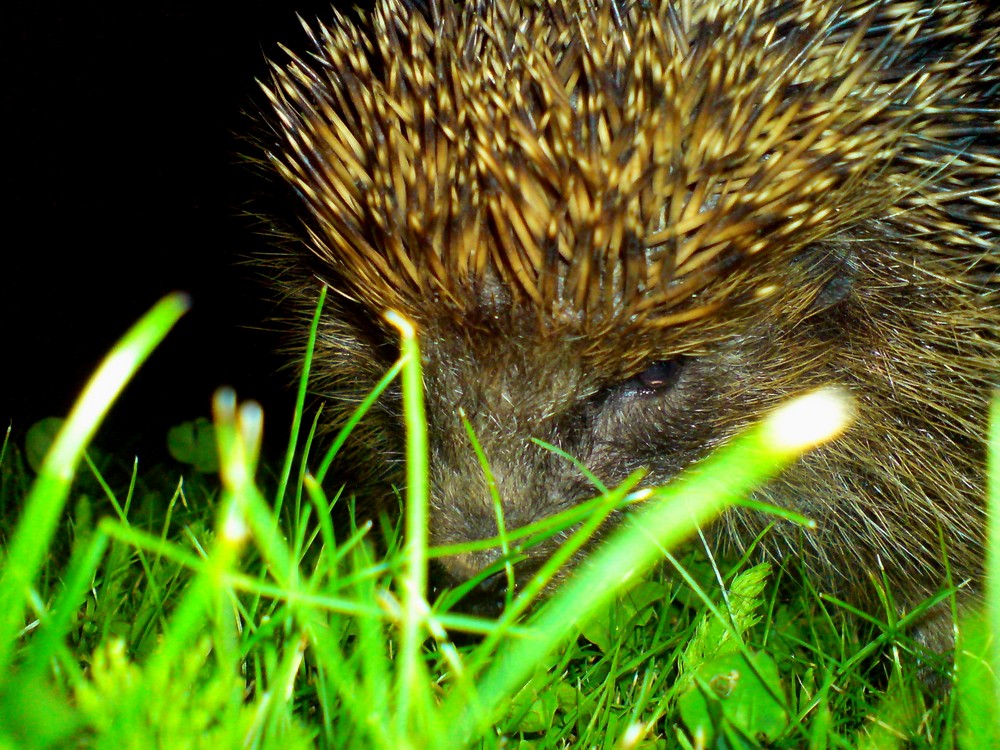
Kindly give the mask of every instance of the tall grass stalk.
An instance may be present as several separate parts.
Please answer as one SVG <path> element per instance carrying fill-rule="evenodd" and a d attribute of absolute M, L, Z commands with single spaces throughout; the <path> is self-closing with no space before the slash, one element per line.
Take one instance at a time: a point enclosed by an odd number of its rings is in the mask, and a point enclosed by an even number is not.
<path fill-rule="evenodd" d="M 88 382 L 44 460 L 33 486 L 26 499 L 23 512 L 7 548 L 0 586 L 0 674 L 6 674 L 10 667 L 17 634 L 24 622 L 29 589 L 39 572 L 61 517 L 74 475 L 84 451 L 111 405 L 130 379 L 188 308 L 189 302 L 186 296 L 178 294 L 166 297 L 132 327 L 112 350 Z"/>
<path fill-rule="evenodd" d="M 998 645 L 991 650 L 991 670 L 993 677 L 993 706 L 1000 706 L 1000 392 L 994 396 L 991 409 L 989 451 L 988 460 L 988 488 L 987 493 L 989 521 L 987 543 L 988 547 L 987 568 L 987 612 L 992 642 Z"/>
<path fill-rule="evenodd" d="M 406 468 L 407 500 L 405 510 L 405 565 L 402 577 L 403 613 L 398 673 L 396 686 L 399 712 L 397 718 L 398 739 L 403 743 L 424 727 L 411 721 L 411 716 L 429 710 L 429 705 L 414 707 L 411 702 L 418 697 L 429 697 L 425 688 L 428 677 L 421 654 L 421 646 L 427 635 L 427 616 L 430 610 L 425 597 L 427 581 L 427 533 L 429 488 L 427 430 L 424 408 L 420 354 L 414 325 L 394 311 L 385 316 L 400 331 L 404 420 L 406 425 Z"/>

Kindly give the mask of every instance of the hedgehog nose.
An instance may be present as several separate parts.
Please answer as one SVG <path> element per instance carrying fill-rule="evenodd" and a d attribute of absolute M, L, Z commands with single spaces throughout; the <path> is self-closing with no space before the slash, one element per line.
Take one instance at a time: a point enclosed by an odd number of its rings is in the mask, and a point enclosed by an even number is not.
<path fill-rule="evenodd" d="M 479 582 L 471 593 L 487 597 L 499 598 L 501 610 L 508 590 L 508 577 L 505 571 L 498 571 Z"/>
<path fill-rule="evenodd" d="M 486 617 L 497 617 L 503 610 L 507 596 L 508 586 L 508 577 L 506 571 L 502 570 L 481 580 L 455 605 L 454 609 L 465 613 Z M 494 559 L 484 559 L 479 555 L 457 555 L 441 559 L 437 568 L 431 571 L 433 589 L 455 588 L 475 577 L 479 572 L 492 563 Z"/>
<path fill-rule="evenodd" d="M 466 594 L 458 604 L 457 609 L 468 614 L 491 618 L 499 617 L 505 606 L 508 587 L 508 579 L 505 571 L 500 571 L 485 578 Z"/>

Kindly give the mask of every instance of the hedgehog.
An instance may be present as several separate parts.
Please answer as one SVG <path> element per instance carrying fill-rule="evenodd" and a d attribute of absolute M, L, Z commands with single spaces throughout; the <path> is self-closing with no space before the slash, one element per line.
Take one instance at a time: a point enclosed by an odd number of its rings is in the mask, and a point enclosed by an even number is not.
<path fill-rule="evenodd" d="M 316 342 L 315 386 L 331 428 L 341 424 L 399 355 L 395 334 L 383 314 L 394 309 L 415 323 L 422 351 L 431 469 L 430 542 L 442 546 L 498 536 L 490 485 L 465 431 L 471 425 L 487 459 L 507 530 L 520 528 L 599 494 L 572 456 L 609 487 L 642 468 L 647 486 L 663 485 L 793 395 L 837 383 L 856 398 L 857 420 L 842 438 L 813 452 L 756 492 L 754 498 L 813 518 L 811 529 L 747 508 L 731 509 L 705 532 L 717 548 L 740 551 L 752 545 L 775 562 L 802 566 L 820 587 L 863 608 L 877 608 L 881 581 L 902 613 L 949 587 L 961 611 L 978 601 L 982 588 L 986 417 L 1000 349 L 1000 12 L 987 2 L 898 0 L 377 0 L 368 12 L 306 27 L 312 51 L 271 65 L 266 157 L 299 204 L 302 237 L 276 253 L 279 283 L 296 310 L 311 317 L 320 288 L 330 290 Z M 403 480 L 400 394 L 389 390 L 352 436 L 340 474 L 368 512 L 383 507 Z M 497 549 L 443 557 L 433 575 L 442 587 L 469 581 L 499 559 Z M 954 640 L 948 602 L 928 610 L 913 632 L 930 650 L 946 651 Z M 520 552 L 514 587 L 529 578 L 562 541 L 565 534 Z M 493 576 L 472 593 L 481 612 L 504 600 L 507 578 Z"/>

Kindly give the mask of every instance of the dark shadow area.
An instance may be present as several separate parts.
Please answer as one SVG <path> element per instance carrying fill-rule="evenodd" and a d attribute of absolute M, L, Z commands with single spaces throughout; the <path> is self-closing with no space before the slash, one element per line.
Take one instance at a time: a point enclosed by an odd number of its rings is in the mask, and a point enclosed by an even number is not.
<path fill-rule="evenodd" d="M 235 387 L 241 399 L 254 398 L 264 402 L 270 428 L 268 444 L 283 443 L 289 416 L 291 371 L 278 372 L 285 359 L 274 352 L 282 342 L 257 271 L 244 262 L 268 248 L 242 213 L 257 208 L 268 186 L 241 163 L 250 146 L 240 138 L 253 129 L 249 114 L 262 102 L 254 79 L 266 75 L 265 55 L 280 56 L 279 43 L 303 50 L 306 40 L 297 18 L 330 17 L 330 2 L 120 4 L 113 6 L 36 4 L 19 0 L 0 9 L 0 57 L 5 80 L 0 90 L 4 151 L 1 173 L 4 236 L 0 277 L 0 428 L 12 422 L 18 436 L 36 419 L 66 413 L 84 382 L 111 344 L 161 296 L 178 289 L 191 294 L 193 307 L 118 402 L 97 440 L 110 451 L 133 451 L 154 460 L 163 452 L 166 430 L 175 423 L 209 413 L 211 394 L 221 384 Z"/>

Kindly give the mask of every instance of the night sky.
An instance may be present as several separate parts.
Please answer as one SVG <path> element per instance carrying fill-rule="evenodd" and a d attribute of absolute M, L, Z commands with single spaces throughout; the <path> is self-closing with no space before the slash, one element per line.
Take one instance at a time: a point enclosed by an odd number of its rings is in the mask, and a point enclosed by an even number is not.
<path fill-rule="evenodd" d="M 279 42 L 301 51 L 307 47 L 295 13 L 309 19 L 331 16 L 329 2 L 122 4 L 109 8 L 87 3 L 57 5 L 17 1 L 0 9 L 0 59 L 2 63 L 3 195 L 2 269 L 0 276 L 0 423 L 13 423 L 16 437 L 39 417 L 65 415 L 80 388 L 111 344 L 162 295 L 180 289 L 192 295 L 193 307 L 118 402 L 97 440 L 109 450 L 157 457 L 171 424 L 209 413 L 211 393 L 220 385 L 233 385 L 241 398 L 257 398 L 265 404 L 269 442 L 283 443 L 290 398 L 290 372 L 277 372 L 284 359 L 275 352 L 282 340 L 268 321 L 274 310 L 253 270 L 243 262 L 267 248 L 243 213 L 266 204 L 266 196 L 281 189 L 254 175 L 239 156 L 252 148 L 240 137 L 254 129 L 248 114 L 263 103 L 254 79 L 266 75 L 265 55 L 280 57 Z"/>

